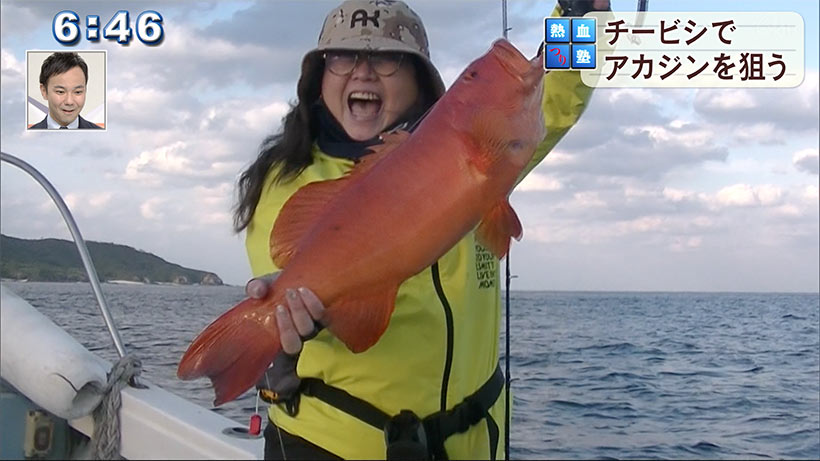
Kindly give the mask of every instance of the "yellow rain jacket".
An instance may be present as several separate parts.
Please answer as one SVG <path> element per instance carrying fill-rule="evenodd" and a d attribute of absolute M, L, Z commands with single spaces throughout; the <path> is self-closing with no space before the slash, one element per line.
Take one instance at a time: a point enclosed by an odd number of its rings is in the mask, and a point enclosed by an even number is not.
<path fill-rule="evenodd" d="M 372 348 L 360 354 L 352 354 L 344 344 L 326 330 L 304 344 L 296 371 L 300 377 L 314 377 L 370 403 L 391 416 L 409 408 L 422 418 L 443 409 L 450 409 L 477 390 L 495 372 L 499 359 L 499 333 L 501 312 L 499 261 L 478 243 L 472 231 L 431 267 L 405 281 L 399 288 L 393 314 L 386 332 Z M 279 427 L 346 459 L 385 459 L 386 452 L 383 432 L 315 398 L 302 395 L 298 414 L 292 418 L 278 405 L 270 406 L 269 417 Z M 353 167 L 353 161 L 329 156 L 314 147 L 313 163 L 292 182 L 271 186 L 275 174 L 269 174 L 253 218 L 247 229 L 246 246 L 254 277 L 278 271 L 269 255 L 269 238 L 274 221 L 287 199 L 301 187 L 312 182 L 339 178 Z M 545 78 L 543 105 L 547 134 L 524 173 L 529 173 L 547 154 L 578 119 L 592 90 L 581 83 L 578 71 L 550 72 Z M 445 447 L 450 459 L 490 459 L 490 431 L 488 422 L 483 421 L 464 432 L 446 439 Z M 504 457 L 504 392 L 489 412 L 500 433 L 496 451 L 497 460 Z"/>

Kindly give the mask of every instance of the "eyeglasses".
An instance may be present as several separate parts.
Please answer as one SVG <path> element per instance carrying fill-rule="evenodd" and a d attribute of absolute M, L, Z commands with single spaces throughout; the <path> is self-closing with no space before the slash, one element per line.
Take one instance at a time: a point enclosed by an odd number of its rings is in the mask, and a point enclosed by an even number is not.
<path fill-rule="evenodd" d="M 346 76 L 352 73 L 359 61 L 361 55 L 365 55 L 370 66 L 378 75 L 386 77 L 390 76 L 396 73 L 399 69 L 403 59 L 403 53 L 397 52 L 359 52 L 347 50 L 326 51 L 323 56 L 325 60 L 325 64 L 329 71 L 338 76 Z"/>

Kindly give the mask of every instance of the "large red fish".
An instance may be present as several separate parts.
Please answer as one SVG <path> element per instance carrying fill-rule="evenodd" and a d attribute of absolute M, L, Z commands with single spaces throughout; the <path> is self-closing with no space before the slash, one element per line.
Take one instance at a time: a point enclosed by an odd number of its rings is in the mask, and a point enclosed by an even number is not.
<path fill-rule="evenodd" d="M 434 263 L 477 225 L 476 238 L 499 258 L 507 253 L 511 236 L 520 239 L 522 227 L 507 197 L 545 134 L 541 103 L 544 70 L 540 57 L 529 61 L 506 40 L 498 40 L 486 54 L 470 64 L 413 133 L 391 134 L 342 179 L 312 183 L 295 192 L 280 212 L 271 235 L 271 256 L 282 271 L 262 300 L 246 299 L 213 322 L 193 341 L 178 366 L 178 377 L 186 380 L 208 375 L 216 391 L 215 406 L 234 399 L 256 383 L 281 347 L 275 316 L 275 306 L 284 305 L 286 288 L 309 287 L 327 307 L 324 319 L 328 329 L 354 352 L 363 352 L 377 342 L 389 324 L 399 284 Z"/>

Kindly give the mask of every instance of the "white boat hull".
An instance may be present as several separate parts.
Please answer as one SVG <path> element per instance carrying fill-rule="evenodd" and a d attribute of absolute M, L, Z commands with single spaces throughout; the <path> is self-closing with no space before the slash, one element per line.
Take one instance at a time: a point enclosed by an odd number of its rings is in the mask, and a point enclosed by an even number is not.
<path fill-rule="evenodd" d="M 111 364 L 90 352 L 66 332 L 5 286 L 1 285 L 0 324 L 3 328 L 0 333 L 2 362 L 0 372 L 5 380 L 39 407 L 68 422 L 75 430 L 92 438 L 95 422 L 91 414 L 102 398 L 98 391 L 105 385 Z M 262 459 L 265 450 L 262 437 L 249 437 L 245 428 L 232 420 L 165 390 L 140 377 L 140 382 L 145 388 L 126 387 L 121 392 L 120 429 L 120 455 L 127 459 Z M 3 417 L 1 427 L 11 424 L 22 424 L 24 421 L 8 421 Z"/>

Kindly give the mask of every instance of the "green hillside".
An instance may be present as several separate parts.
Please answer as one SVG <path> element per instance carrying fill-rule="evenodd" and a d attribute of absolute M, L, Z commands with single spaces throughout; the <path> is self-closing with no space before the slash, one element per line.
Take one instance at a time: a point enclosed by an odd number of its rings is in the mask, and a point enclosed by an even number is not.
<path fill-rule="evenodd" d="M 62 282 L 87 281 L 87 277 L 78 251 L 73 241 L 54 239 L 28 240 L 2 235 L 0 239 L 0 277 L 20 280 Z M 183 267 L 177 264 L 170 263 L 155 255 L 126 246 L 110 243 L 87 241 L 88 249 L 99 277 L 101 281 L 122 280 L 147 283 L 162 283 L 222 285 L 222 281 L 216 274 Z"/>

